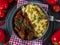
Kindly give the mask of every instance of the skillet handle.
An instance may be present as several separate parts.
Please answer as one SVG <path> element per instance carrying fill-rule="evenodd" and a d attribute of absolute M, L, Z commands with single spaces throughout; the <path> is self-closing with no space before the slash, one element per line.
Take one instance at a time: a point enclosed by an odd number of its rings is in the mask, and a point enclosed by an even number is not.
<path fill-rule="evenodd" d="M 49 20 L 52 21 L 60 22 L 60 20 L 59 19 L 55 19 L 54 16 L 49 16 Z"/>

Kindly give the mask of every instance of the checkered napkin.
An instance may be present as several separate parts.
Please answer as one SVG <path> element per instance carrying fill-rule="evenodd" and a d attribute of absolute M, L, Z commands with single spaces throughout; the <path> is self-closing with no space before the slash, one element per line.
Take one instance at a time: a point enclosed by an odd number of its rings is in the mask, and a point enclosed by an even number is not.
<path fill-rule="evenodd" d="M 14 32 L 13 31 L 10 39 L 9 44 L 14 45 L 42 45 L 42 42 L 43 38 L 33 41 L 26 41 L 22 40 L 18 37 L 16 36 Z M 32 2 L 28 2 L 24 0 L 18 0 L 17 7 L 17 8 L 24 4 L 30 3 Z M 48 5 L 47 4 L 43 4 L 39 3 L 40 6 L 46 10 L 44 11 L 48 11 Z"/>

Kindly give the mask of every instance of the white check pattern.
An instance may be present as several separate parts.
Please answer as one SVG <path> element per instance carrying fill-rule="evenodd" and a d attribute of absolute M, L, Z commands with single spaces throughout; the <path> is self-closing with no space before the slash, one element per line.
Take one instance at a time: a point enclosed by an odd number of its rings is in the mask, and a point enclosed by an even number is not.
<path fill-rule="evenodd" d="M 14 45 L 42 45 L 43 38 L 33 41 L 26 41 L 22 40 L 18 37 L 16 36 L 14 32 L 13 31 L 10 39 L 9 44 Z M 17 4 L 17 8 L 24 4 L 31 3 L 24 0 L 18 0 Z M 43 8 L 46 10 L 44 11 L 48 11 L 48 5 L 46 4 L 40 4 L 42 3 L 38 4 Z"/>

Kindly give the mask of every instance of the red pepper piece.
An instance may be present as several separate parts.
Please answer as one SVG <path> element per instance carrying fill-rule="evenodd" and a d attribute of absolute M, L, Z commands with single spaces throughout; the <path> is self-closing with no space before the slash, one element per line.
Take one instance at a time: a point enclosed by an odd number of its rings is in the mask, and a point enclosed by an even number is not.
<path fill-rule="evenodd" d="M 4 6 L 1 1 L 0 6 L 0 10 L 3 10 L 4 8 Z"/>
<path fill-rule="evenodd" d="M 8 7 L 8 1 L 6 0 L 0 0 L 0 9 L 7 9 Z"/>
<path fill-rule="evenodd" d="M 8 3 L 5 3 L 4 6 L 5 9 L 8 9 Z"/>
<path fill-rule="evenodd" d="M 59 29 L 52 35 L 51 40 L 54 45 L 60 45 L 60 29 Z"/>
<path fill-rule="evenodd" d="M 3 1 L 4 9 L 7 9 L 8 7 L 8 1 L 6 0 Z"/>
<path fill-rule="evenodd" d="M 0 10 L 0 18 L 5 18 L 5 12 L 4 14 L 3 10 Z"/>
<path fill-rule="evenodd" d="M 57 3 L 59 1 L 57 0 L 46 0 L 47 3 L 51 5 L 53 5 Z"/>
<path fill-rule="evenodd" d="M 54 5 L 52 9 L 54 13 L 55 12 L 59 12 L 60 10 L 60 6 L 58 5 Z"/>
<path fill-rule="evenodd" d="M 5 36 L 4 32 L 2 28 L 0 28 L 0 43 L 4 40 Z"/>

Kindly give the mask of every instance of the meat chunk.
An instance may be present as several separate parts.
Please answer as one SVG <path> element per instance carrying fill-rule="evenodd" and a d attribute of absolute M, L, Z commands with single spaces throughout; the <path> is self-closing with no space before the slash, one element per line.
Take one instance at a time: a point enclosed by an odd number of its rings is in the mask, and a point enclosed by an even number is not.
<path fill-rule="evenodd" d="M 21 31 L 25 29 L 21 26 L 18 27 L 19 31 Z"/>
<path fill-rule="evenodd" d="M 27 13 L 23 13 L 23 15 L 26 19 L 27 16 Z"/>
<path fill-rule="evenodd" d="M 34 32 L 31 30 L 26 30 L 26 35 L 25 39 L 28 40 L 32 40 L 34 36 Z"/>
<path fill-rule="evenodd" d="M 18 32 L 19 32 L 18 28 L 16 27 L 14 27 L 15 31 Z"/>
<path fill-rule="evenodd" d="M 31 23 L 29 19 L 28 18 L 24 18 L 24 24 L 25 22 L 26 26 L 30 27 L 28 26 L 31 26 Z"/>
<path fill-rule="evenodd" d="M 27 40 L 32 40 L 34 36 L 34 33 L 33 32 L 29 32 L 27 38 L 29 39 Z"/>
<path fill-rule="evenodd" d="M 25 32 L 23 31 L 19 31 L 21 32 L 18 32 L 19 38 L 20 36 L 22 40 L 23 39 L 25 38 Z"/>
<path fill-rule="evenodd" d="M 26 18 L 25 17 L 24 21 L 27 26 L 29 26 L 29 20 Z"/>
<path fill-rule="evenodd" d="M 22 11 L 20 10 L 16 15 L 14 18 L 15 20 L 18 19 L 22 19 L 22 15 L 21 17 L 22 13 Z"/>

